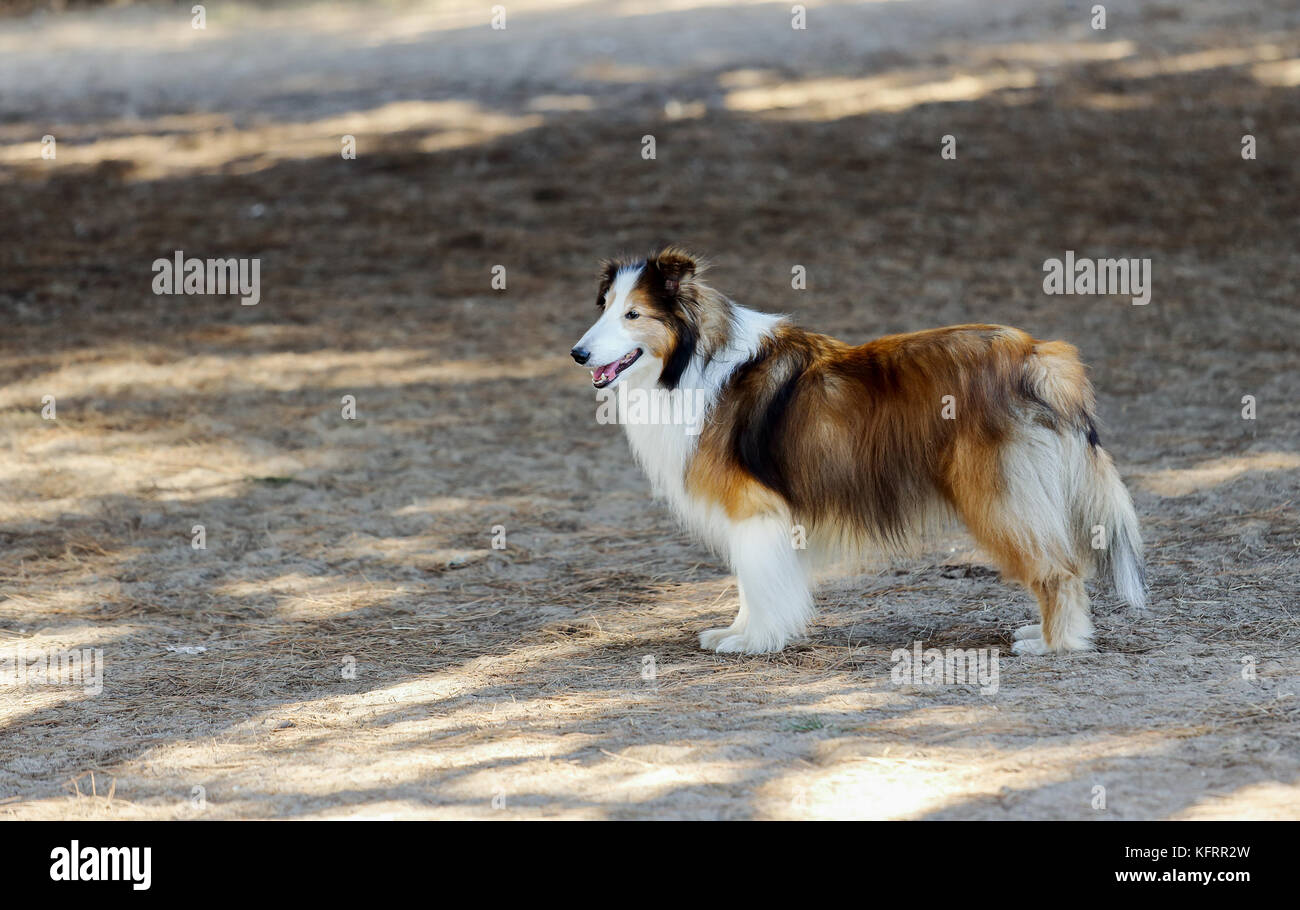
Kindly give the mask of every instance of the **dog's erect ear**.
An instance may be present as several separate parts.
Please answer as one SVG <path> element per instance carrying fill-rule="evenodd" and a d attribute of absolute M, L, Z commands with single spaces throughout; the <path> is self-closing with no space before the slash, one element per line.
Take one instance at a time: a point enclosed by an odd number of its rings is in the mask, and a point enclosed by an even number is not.
<path fill-rule="evenodd" d="M 655 256 L 653 261 L 662 278 L 665 290 L 670 294 L 676 295 L 683 284 L 689 281 L 696 273 L 698 267 L 695 257 L 678 247 L 667 247 Z"/>
<path fill-rule="evenodd" d="M 600 283 L 596 302 L 597 308 L 603 308 L 605 296 L 611 287 L 618 268 L 618 263 L 613 260 L 604 260 L 601 262 Z"/>

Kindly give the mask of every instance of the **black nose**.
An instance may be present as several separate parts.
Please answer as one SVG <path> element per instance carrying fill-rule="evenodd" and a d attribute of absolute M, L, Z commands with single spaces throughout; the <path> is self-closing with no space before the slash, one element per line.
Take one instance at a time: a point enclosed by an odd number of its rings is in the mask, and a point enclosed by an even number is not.
<path fill-rule="evenodd" d="M 590 351 L 576 347 L 571 350 L 571 355 L 578 364 L 586 364 L 590 357 Z"/>

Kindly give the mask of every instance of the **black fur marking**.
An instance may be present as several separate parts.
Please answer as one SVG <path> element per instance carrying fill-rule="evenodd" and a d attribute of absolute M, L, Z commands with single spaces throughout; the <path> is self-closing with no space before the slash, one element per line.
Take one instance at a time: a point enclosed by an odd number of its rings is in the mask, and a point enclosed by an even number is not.
<path fill-rule="evenodd" d="M 791 486 L 779 460 L 781 429 L 789 408 L 793 401 L 802 370 L 794 369 L 777 390 L 770 395 L 758 415 L 751 421 L 737 426 L 733 442 L 734 454 L 741 465 L 762 484 L 788 498 L 792 495 Z M 756 367 L 767 355 L 761 354 L 740 368 L 737 379 L 743 382 L 746 375 Z"/>
<path fill-rule="evenodd" d="M 666 359 L 659 378 L 660 384 L 671 390 L 676 388 L 695 354 L 698 341 L 697 333 L 692 325 L 685 320 L 676 318 L 669 320 L 678 341 Z"/>
<path fill-rule="evenodd" d="M 1089 416 L 1085 416 L 1088 430 L 1087 439 L 1090 446 L 1094 449 L 1098 448 L 1100 445 L 1099 435 L 1093 419 Z"/>

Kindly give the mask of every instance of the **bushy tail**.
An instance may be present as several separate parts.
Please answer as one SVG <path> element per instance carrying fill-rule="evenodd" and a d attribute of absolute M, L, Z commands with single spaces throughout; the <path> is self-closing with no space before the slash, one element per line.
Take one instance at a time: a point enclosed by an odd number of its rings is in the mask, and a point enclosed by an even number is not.
<path fill-rule="evenodd" d="M 1137 609 L 1145 606 L 1146 591 L 1142 541 L 1132 501 L 1109 454 L 1101 447 L 1094 419 L 1095 397 L 1075 348 L 1063 342 L 1037 342 L 1034 347 L 1034 355 L 1026 362 L 1025 383 L 1035 399 L 1047 405 L 1061 422 L 1061 456 L 1068 486 L 1067 498 L 1073 502 L 1072 522 L 1077 530 L 1078 547 L 1090 554 L 1099 574 L 1110 573 L 1119 597 Z"/>
<path fill-rule="evenodd" d="M 1087 453 L 1091 464 L 1085 498 L 1084 516 L 1089 525 L 1090 546 L 1099 574 L 1110 574 L 1119 597 L 1134 608 L 1143 608 L 1146 603 L 1146 588 L 1143 549 L 1137 518 L 1132 501 L 1108 453 L 1095 443 Z M 1095 533 L 1099 525 L 1105 533 Z"/>

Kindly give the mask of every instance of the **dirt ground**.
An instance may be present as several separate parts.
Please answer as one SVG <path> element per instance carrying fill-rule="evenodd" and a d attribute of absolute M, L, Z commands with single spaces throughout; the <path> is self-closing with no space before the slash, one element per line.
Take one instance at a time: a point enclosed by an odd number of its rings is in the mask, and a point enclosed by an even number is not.
<path fill-rule="evenodd" d="M 1090 3 L 956 0 L 808 5 L 804 31 L 784 3 L 532 2 L 507 2 L 507 29 L 492 30 L 488 3 L 209 6 L 207 29 L 192 29 L 187 4 L 0 18 L 0 649 L 103 649 L 103 692 L 66 685 L 0 685 L 0 818 L 1300 818 L 1300 374 L 1299 254 L 1300 13 L 1285 0 L 1108 2 L 1106 30 L 1090 28 Z M 810 635 L 775 657 L 740 658 L 701 652 L 696 633 L 731 621 L 737 592 L 721 565 L 654 503 L 617 427 L 598 425 L 588 377 L 565 354 L 593 317 L 596 259 L 673 239 L 710 254 L 713 283 L 740 301 L 850 340 L 965 321 L 1007 323 L 1079 346 L 1099 391 L 1103 436 L 1133 491 L 1148 542 L 1151 607 L 1137 614 L 1094 586 L 1098 651 L 1053 658 L 1011 656 L 1010 632 L 1031 619 L 1029 595 L 1002 582 L 959 531 L 932 541 L 922 555 L 826 583 Z M 260 257 L 263 299 L 153 295 L 151 263 L 179 249 L 198 257 Z M 1042 263 L 1065 254 L 1151 258 L 1153 299 L 1044 295 Z M 895 684 L 891 652 L 922 646 L 999 649 L 1000 686 Z M 790 288 L 792 266 L 807 267 L 807 290 Z M 340 157 L 341 135 L 356 136 L 356 160 Z M 956 137 L 957 159 L 940 157 L 942 136 Z"/>

